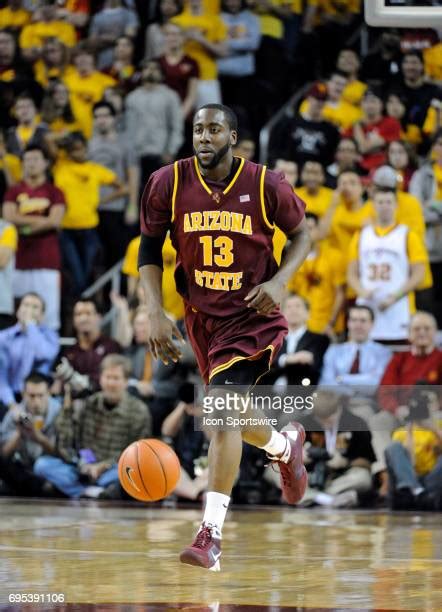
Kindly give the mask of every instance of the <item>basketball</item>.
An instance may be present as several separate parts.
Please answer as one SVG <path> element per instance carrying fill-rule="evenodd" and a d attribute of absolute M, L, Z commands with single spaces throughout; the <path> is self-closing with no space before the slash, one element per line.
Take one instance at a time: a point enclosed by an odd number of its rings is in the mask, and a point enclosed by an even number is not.
<path fill-rule="evenodd" d="M 130 444 L 123 452 L 119 460 L 118 469 L 120 483 L 126 492 L 137 500 L 150 502 L 159 500 L 168 496 L 175 488 L 180 476 L 180 462 L 172 448 L 162 441 L 155 439 L 143 439 Z"/>

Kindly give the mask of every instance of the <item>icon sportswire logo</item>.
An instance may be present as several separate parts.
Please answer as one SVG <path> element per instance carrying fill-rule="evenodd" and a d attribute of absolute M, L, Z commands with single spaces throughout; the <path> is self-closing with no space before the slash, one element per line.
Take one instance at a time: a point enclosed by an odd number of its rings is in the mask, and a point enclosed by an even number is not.
<path fill-rule="evenodd" d="M 130 482 L 133 487 L 139 492 L 141 491 L 135 483 L 131 475 L 131 472 L 135 471 L 134 470 L 132 467 L 128 466 L 126 468 L 126 475 Z"/>

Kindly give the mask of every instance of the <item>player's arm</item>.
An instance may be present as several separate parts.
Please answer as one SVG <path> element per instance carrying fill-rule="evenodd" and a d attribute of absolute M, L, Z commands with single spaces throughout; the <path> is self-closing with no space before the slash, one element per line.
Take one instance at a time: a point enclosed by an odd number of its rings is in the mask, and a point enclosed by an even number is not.
<path fill-rule="evenodd" d="M 154 358 L 159 358 L 167 365 L 170 359 L 176 362 L 182 355 L 173 342 L 173 336 L 184 342 L 181 334 L 177 327 L 166 315 L 163 307 L 162 294 L 163 261 L 162 250 L 165 238 L 170 225 L 172 216 L 171 201 L 175 178 L 171 165 L 152 174 L 148 182 L 142 198 L 140 220 L 142 233 L 138 255 L 138 266 L 141 284 L 144 291 L 146 305 L 149 321 L 149 328 L 148 345 Z"/>

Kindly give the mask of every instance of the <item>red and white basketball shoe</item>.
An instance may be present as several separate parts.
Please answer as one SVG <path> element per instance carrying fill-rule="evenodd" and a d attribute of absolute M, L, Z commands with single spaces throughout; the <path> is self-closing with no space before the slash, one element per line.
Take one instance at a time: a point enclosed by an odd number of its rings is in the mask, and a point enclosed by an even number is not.
<path fill-rule="evenodd" d="M 308 482 L 307 470 L 303 464 L 303 447 L 305 439 L 305 431 L 302 425 L 296 422 L 292 422 L 288 425 L 286 430 L 281 432 L 287 439 L 287 447 L 285 452 L 279 457 L 269 457 L 272 463 L 278 464 L 280 471 L 280 477 L 281 487 L 284 499 L 290 504 L 295 504 L 299 503 L 304 495 Z"/>
<path fill-rule="evenodd" d="M 218 528 L 213 525 L 203 523 L 195 538 L 194 542 L 183 550 L 180 556 L 180 561 L 183 563 L 208 569 L 212 571 L 220 571 L 221 541 L 221 534 Z"/>

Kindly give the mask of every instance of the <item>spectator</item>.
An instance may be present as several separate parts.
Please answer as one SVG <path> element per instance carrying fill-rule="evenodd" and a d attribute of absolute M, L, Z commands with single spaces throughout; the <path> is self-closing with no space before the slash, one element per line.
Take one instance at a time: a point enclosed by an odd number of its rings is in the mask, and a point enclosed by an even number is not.
<path fill-rule="evenodd" d="M 12 406 L 20 399 L 26 377 L 34 370 L 48 375 L 59 350 L 59 341 L 57 333 L 53 330 L 42 324 L 45 306 L 44 302 L 41 297 L 33 293 L 27 293 L 21 300 L 16 314 L 17 322 L 14 326 L 7 328 L 0 332 L 0 401 L 7 406 Z"/>
<path fill-rule="evenodd" d="M 403 55 L 401 67 L 402 71 L 402 77 L 397 80 L 396 88 L 406 100 L 407 112 L 406 119 L 407 123 L 415 125 L 422 128 L 432 99 L 438 96 L 438 89 L 436 85 L 426 82 L 425 78 L 423 57 L 421 51 L 411 50 Z"/>
<path fill-rule="evenodd" d="M 156 59 L 144 64 L 142 71 L 142 85 L 129 94 L 126 99 L 126 120 L 129 140 L 136 154 L 140 157 L 141 169 L 141 184 L 145 185 L 151 173 L 157 170 L 163 165 L 173 161 L 183 141 L 183 132 L 184 124 L 180 100 L 177 94 L 163 83 L 163 76 L 160 64 Z"/>
<path fill-rule="evenodd" d="M 61 147 L 71 133 L 79 131 L 80 127 L 73 114 L 69 98 L 69 91 L 63 82 L 55 80 L 48 85 L 45 96 L 42 103 L 42 119 L 48 126 L 50 131 L 46 136 L 46 141 L 48 150 L 52 158 L 56 160 L 59 154 L 59 147 Z"/>
<path fill-rule="evenodd" d="M 13 297 L 13 273 L 15 266 L 15 253 L 17 249 L 17 232 L 14 226 L 0 217 L 0 285 L 1 289 L 0 296 L 0 330 L 13 325 L 14 300 Z"/>
<path fill-rule="evenodd" d="M 338 176 L 345 171 L 353 171 L 360 175 L 365 174 L 359 164 L 361 159 L 357 143 L 353 138 L 342 138 L 337 146 L 335 156 L 335 161 L 327 167 L 327 185 L 336 190 Z"/>
<path fill-rule="evenodd" d="M 406 420 L 406 425 L 396 430 L 392 437 L 393 441 L 387 448 L 385 452 L 389 479 L 389 494 L 391 507 L 395 510 L 442 510 L 442 436 L 431 426 L 428 393 L 417 386 L 414 395 L 409 402 L 410 413 Z"/>
<path fill-rule="evenodd" d="M 321 115 L 322 119 L 333 124 L 339 129 L 345 130 L 351 128 L 355 123 L 361 119 L 362 115 L 361 109 L 345 101 L 342 96 L 349 81 L 346 74 L 336 70 L 331 75 L 327 82 L 327 93 L 325 103 L 322 108 Z M 301 105 L 299 113 L 303 114 L 310 109 L 310 102 L 307 98 Z M 329 163 L 326 159 L 322 163 Z"/>
<path fill-rule="evenodd" d="M 67 47 L 57 38 L 49 38 L 44 40 L 41 56 L 34 64 L 34 73 L 35 79 L 45 90 L 53 79 L 61 80 L 65 77 L 72 74 L 74 69 L 69 63 L 69 52 Z"/>
<path fill-rule="evenodd" d="M 239 107 L 247 114 L 253 106 L 256 94 L 254 77 L 256 69 L 255 62 L 255 53 L 259 47 L 261 38 L 259 18 L 247 9 L 244 0 L 223 0 L 221 10 L 221 18 L 227 28 L 226 51 L 225 56 L 220 57 L 217 61 L 223 99 L 224 103 L 235 108 Z"/>
<path fill-rule="evenodd" d="M 331 391 L 322 390 L 317 393 L 312 413 L 299 419 L 306 431 L 306 442 L 304 446 L 305 463 L 309 476 L 309 485 L 300 505 L 320 505 L 336 507 L 354 507 L 359 505 L 359 495 L 367 496 L 372 488 L 371 466 L 375 459 L 371 441 L 371 435 L 364 420 L 352 414 L 346 406 L 343 398 Z"/>
<path fill-rule="evenodd" d="M 360 233 L 353 238 L 349 248 L 349 257 L 348 282 L 357 294 L 359 303 L 367 303 L 375 313 L 375 321 L 371 334 L 373 340 L 392 341 L 405 341 L 411 316 L 410 297 L 424 278 L 427 255 L 423 244 L 417 235 L 403 224 L 395 225 L 395 213 L 397 205 L 395 190 L 390 191 L 377 191 L 373 199 L 376 212 L 376 221 L 374 225 L 367 225 Z"/>
<path fill-rule="evenodd" d="M 288 160 L 283 159 L 279 158 L 281 159 L 276 159 L 273 168 L 273 170 L 280 172 L 284 175 L 284 177 L 295 190 L 298 180 L 298 166 L 295 162 Z"/>
<path fill-rule="evenodd" d="M 320 217 L 324 215 L 331 203 L 333 192 L 330 188 L 324 186 L 325 182 L 325 176 L 324 169 L 320 162 L 312 161 L 307 161 L 304 165 L 301 174 L 301 187 L 297 188 L 296 192 L 299 196 L 306 204 L 306 211 L 314 214 Z"/>
<path fill-rule="evenodd" d="M 330 241 L 330 245 L 337 249 L 342 253 L 347 253 L 349 242 L 354 234 L 370 221 L 373 215 L 371 207 L 364 202 L 363 197 L 363 188 L 361 178 L 355 170 L 346 170 L 339 175 L 338 182 L 332 201 L 326 213 L 321 220 L 318 230 L 318 239 L 329 237 Z"/>
<path fill-rule="evenodd" d="M 193 500 L 198 499 L 202 492 L 206 490 L 208 485 L 207 452 L 208 443 L 203 432 L 194 430 L 195 417 L 200 416 L 200 408 L 187 398 L 178 403 L 171 413 L 165 419 L 161 428 L 162 436 L 173 439 L 173 446 L 180 460 L 181 466 L 180 478 L 174 491 L 175 496 Z M 197 463 L 204 463 L 205 467 L 198 474 Z M 192 393 L 193 388 L 189 384 Z"/>
<path fill-rule="evenodd" d="M 360 122 L 355 123 L 352 128 L 347 131 L 346 135 L 354 138 L 362 155 L 360 164 L 365 170 L 369 171 L 378 167 L 384 163 L 386 159 L 386 147 L 389 142 L 399 139 L 401 135 L 401 126 L 398 120 L 383 115 L 383 103 L 379 93 L 372 89 L 367 89 L 364 94 L 362 100 L 362 108 L 364 115 Z"/>
<path fill-rule="evenodd" d="M 123 0 L 105 0 L 103 8 L 92 17 L 89 28 L 89 39 L 92 45 L 98 53 L 97 65 L 100 70 L 113 63 L 113 49 L 116 38 L 124 35 L 131 38 L 135 38 L 139 27 L 139 20 L 136 12 L 132 9 L 127 8 Z"/>
<path fill-rule="evenodd" d="M 6 189 L 18 182 L 22 176 L 22 170 L 20 158 L 7 152 L 6 149 L 4 135 L 0 129 L 0 202 L 3 202 Z"/>
<path fill-rule="evenodd" d="M 184 53 L 184 34 L 182 29 L 177 25 L 172 23 L 168 23 L 163 26 L 164 44 L 164 53 L 158 58 L 164 77 L 164 81 L 167 86 L 178 94 L 182 104 L 182 113 L 185 120 L 191 124 L 192 116 L 196 107 L 197 91 L 197 87 L 199 72 L 198 64 L 194 59 Z"/>
<path fill-rule="evenodd" d="M 48 495 L 50 491 L 49 483 L 33 474 L 33 467 L 36 460 L 43 454 L 53 454 L 55 450 L 55 429 L 54 424 L 61 407 L 59 403 L 49 395 L 48 378 L 38 373 L 30 373 L 26 378 L 24 385 L 23 400 L 16 408 L 9 410 L 0 425 L 0 479 L 4 481 L 9 489 L 9 494 L 31 497 L 38 497 Z"/>
<path fill-rule="evenodd" d="M 134 60 L 134 53 L 135 49 L 133 40 L 128 36 L 122 35 L 114 42 L 113 61 L 111 65 L 107 66 L 105 72 L 116 80 L 118 87 L 126 94 L 133 90 L 139 84 L 140 76 L 140 72 L 135 69 Z"/>
<path fill-rule="evenodd" d="M 320 385 L 328 386 L 337 385 L 340 393 L 359 394 L 373 396 L 377 389 L 391 356 L 391 351 L 386 347 L 371 340 L 370 337 L 374 322 L 374 313 L 368 306 L 356 305 L 349 309 L 347 325 L 348 331 L 348 338 L 347 342 L 330 346 L 324 356 L 324 366 L 321 374 Z M 363 387 L 362 390 L 351 390 L 353 386 Z"/>
<path fill-rule="evenodd" d="M 360 104 L 367 87 L 366 83 L 359 80 L 358 76 L 360 68 L 360 60 L 358 54 L 353 49 L 347 48 L 343 48 L 339 53 L 337 61 L 336 68 L 347 76 L 348 80 L 348 83 L 343 92 L 342 96 L 343 100 L 358 107 Z"/>
<path fill-rule="evenodd" d="M 335 331 L 339 333 L 342 329 L 341 313 L 345 299 L 345 257 L 337 250 L 330 247 L 327 241 L 317 241 L 318 216 L 312 213 L 306 212 L 307 223 L 313 240 L 312 249 L 299 269 L 288 283 L 288 290 L 296 293 L 309 302 L 310 308 L 308 323 L 309 330 L 316 333 L 327 334 L 330 338 L 335 338 Z"/>
<path fill-rule="evenodd" d="M 20 32 L 21 29 L 31 21 L 31 14 L 23 8 L 23 0 L 8 0 L 6 7 L 0 9 L 0 29 L 2 30 L 7 29 L 15 34 Z"/>
<path fill-rule="evenodd" d="M 23 94 L 17 98 L 14 107 L 14 114 L 17 121 L 17 126 L 9 128 L 7 132 L 6 146 L 9 153 L 21 158 L 27 146 L 34 145 L 42 147 L 45 146 L 48 129 L 46 125 L 40 123 L 38 118 L 36 106 L 32 98 L 28 94 Z"/>
<path fill-rule="evenodd" d="M 396 140 L 389 143 L 387 150 L 387 163 L 396 171 L 397 179 L 397 190 L 407 192 L 409 191 L 410 182 L 416 170 L 417 166 L 414 153 L 409 144 L 402 140 Z"/>
<path fill-rule="evenodd" d="M 94 389 L 98 387 L 100 364 L 107 354 L 121 352 L 121 347 L 117 342 L 101 333 L 101 318 L 96 306 L 92 300 L 82 299 L 76 302 L 73 312 L 73 323 L 77 341 L 74 345 L 66 348 L 63 352 L 61 363 L 57 368 L 57 377 L 72 385 L 74 392 L 75 390 L 72 378 L 76 372 L 83 377 L 78 380 L 78 391 Z"/>
<path fill-rule="evenodd" d="M 19 39 L 19 44 L 24 56 L 27 61 L 33 62 L 39 58 L 45 39 L 50 37 L 59 39 L 62 43 L 68 47 L 73 47 L 76 43 L 77 37 L 75 29 L 71 24 L 60 19 L 57 15 L 57 5 L 51 0 L 42 0 L 41 5 L 33 12 L 33 21 L 22 29 Z"/>
<path fill-rule="evenodd" d="M 361 77 L 364 82 L 369 82 L 376 86 L 381 87 L 388 86 L 393 78 L 397 76 L 400 70 L 401 57 L 400 44 L 400 37 L 398 29 L 389 28 L 382 32 L 379 50 L 369 54 L 363 60 L 361 72 Z"/>
<path fill-rule="evenodd" d="M 208 103 L 221 103 L 221 92 L 218 77 L 216 58 L 224 56 L 226 52 L 225 40 L 227 33 L 227 29 L 219 14 L 210 14 L 204 7 L 203 0 L 189 0 L 181 14 L 171 19 L 172 22 L 177 24 L 184 30 L 187 42 L 185 46 L 185 52 L 199 64 L 199 77 L 196 106 L 198 108 Z"/>
<path fill-rule="evenodd" d="M 110 354 L 103 359 L 100 370 L 100 382 L 101 390 L 88 398 L 83 408 L 74 421 L 71 401 L 67 400 L 56 422 L 57 442 L 57 456 L 42 455 L 33 466 L 35 474 L 47 480 L 66 495 L 71 498 L 100 496 L 110 498 L 119 497 L 118 472 L 117 462 L 122 451 L 131 443 L 142 438 L 147 438 L 151 436 L 150 415 L 146 405 L 126 393 L 130 369 L 126 357 Z"/>
<path fill-rule="evenodd" d="M 127 140 L 126 135 L 117 132 L 115 120 L 116 114 L 111 104 L 104 102 L 99 102 L 94 107 L 94 135 L 89 142 L 88 149 L 90 160 L 112 171 L 118 178 L 121 185 L 127 185 L 128 196 L 118 197 L 116 190 L 107 185 L 102 185 L 100 191 L 100 201 L 99 212 L 100 222 L 98 228 L 99 236 L 104 249 L 104 259 L 106 270 L 123 258 L 127 244 L 124 229 L 125 222 L 129 225 L 136 223 L 138 216 L 139 168 L 138 160 Z"/>
<path fill-rule="evenodd" d="M 328 164 L 332 162 L 339 139 L 339 133 L 335 126 L 323 117 L 324 104 L 327 99 L 327 87 L 321 83 L 316 83 L 309 90 L 306 100 L 301 106 L 300 112 L 292 118 L 284 117 L 275 127 L 270 144 L 270 158 L 281 157 L 295 161 L 301 166 L 307 161 L 317 161 L 324 164 Z"/>
<path fill-rule="evenodd" d="M 312 332 L 307 327 L 307 322 L 309 318 L 309 306 L 306 300 L 297 295 L 290 295 L 285 298 L 282 311 L 287 320 L 289 330 L 277 359 L 265 381 L 274 382 L 277 389 L 289 385 L 310 384 L 315 385 L 319 378 L 324 354 L 330 341 L 326 336 Z"/>
<path fill-rule="evenodd" d="M 86 26 L 89 20 L 89 16 L 91 8 L 90 5 L 90 0 L 57 0 L 57 8 L 56 12 L 58 18 L 71 24 L 78 30 L 80 30 Z"/>
<path fill-rule="evenodd" d="M 415 173 L 410 184 L 410 192 L 419 198 L 422 203 L 426 225 L 426 240 L 434 282 L 432 299 L 434 310 L 439 324 L 442 328 L 442 242 L 441 238 L 442 226 L 442 130 L 439 130 L 434 138 L 432 150 L 427 162 Z"/>
<path fill-rule="evenodd" d="M 182 13 L 183 7 L 183 0 L 160 0 L 157 15 L 157 19 L 147 27 L 145 35 L 145 43 L 144 47 L 145 51 L 144 56 L 144 60 L 147 61 L 158 57 L 164 54 L 164 42 L 163 25 L 169 21 L 172 18 Z"/>
<path fill-rule="evenodd" d="M 255 155 L 256 149 L 256 145 L 250 133 L 242 131 L 238 137 L 237 143 L 233 148 L 233 152 L 235 156 L 242 157 L 249 161 L 253 161 Z"/>
<path fill-rule="evenodd" d="M 98 208 L 100 203 L 100 190 L 103 185 L 108 185 L 114 188 L 113 196 L 117 198 L 126 195 L 127 189 L 120 181 L 114 172 L 92 161 L 87 161 L 87 141 L 81 133 L 76 132 L 71 134 L 66 145 L 67 157 L 58 161 L 54 168 L 54 183 L 65 193 L 67 209 L 63 220 L 61 238 L 61 246 L 64 262 L 72 277 L 74 295 L 79 296 L 86 288 L 90 280 L 95 259 L 100 245 L 96 228 L 99 222 Z"/>
<path fill-rule="evenodd" d="M 110 76 L 96 70 L 95 63 L 95 57 L 92 51 L 84 44 L 79 44 L 74 54 L 73 58 L 74 68 L 73 72 L 65 76 L 64 81 L 69 91 L 71 104 L 73 113 L 84 135 L 88 138 L 92 136 L 93 115 L 92 113 L 94 104 L 101 100 L 105 90 L 109 87 L 116 85 L 116 81 Z"/>
<path fill-rule="evenodd" d="M 14 277 L 14 296 L 19 298 L 28 293 L 35 293 L 45 300 L 45 324 L 53 329 L 60 329 L 61 272 L 61 260 L 58 235 L 65 211 L 65 198 L 63 193 L 46 179 L 48 163 L 44 150 L 36 146 L 28 146 L 23 155 L 23 166 L 24 176 L 22 181 L 9 189 L 5 196 L 4 209 L 4 218 L 16 225 L 19 233 L 19 239 Z"/>

